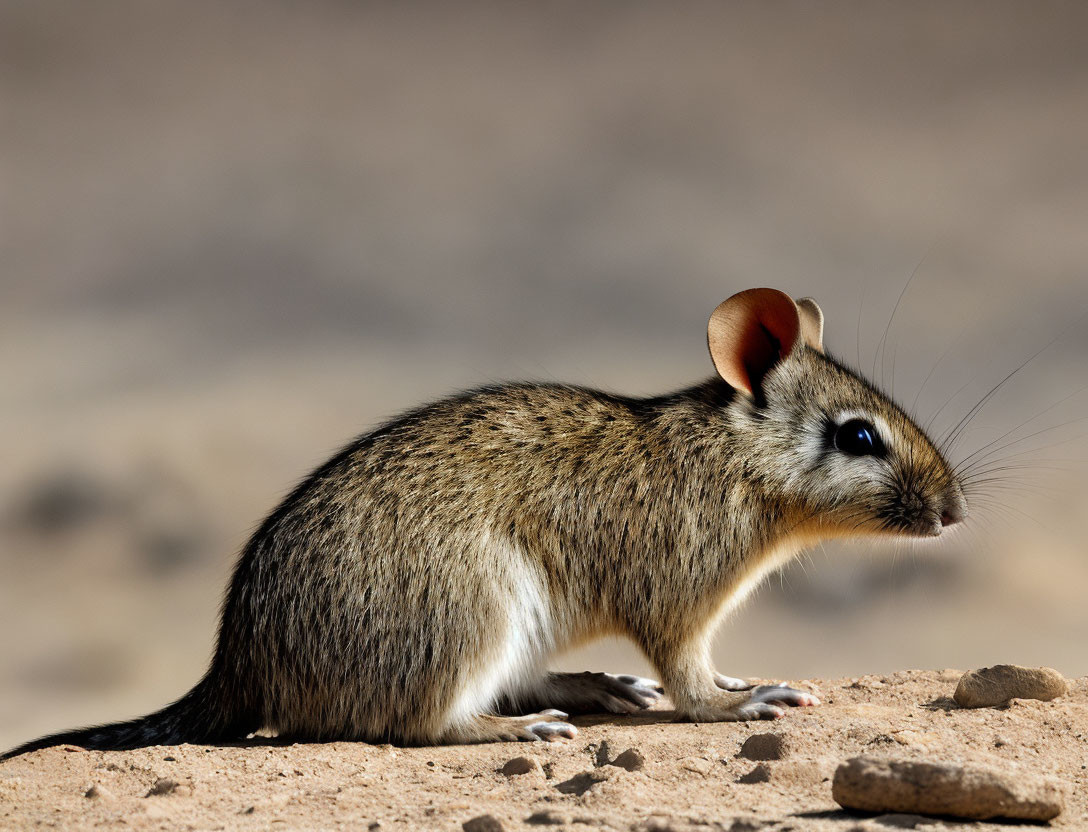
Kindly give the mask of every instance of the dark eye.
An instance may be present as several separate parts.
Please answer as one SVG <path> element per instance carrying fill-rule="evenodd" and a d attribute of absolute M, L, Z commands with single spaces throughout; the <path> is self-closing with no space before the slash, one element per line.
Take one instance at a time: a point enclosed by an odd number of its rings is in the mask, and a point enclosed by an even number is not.
<path fill-rule="evenodd" d="M 868 455 L 881 456 L 886 452 L 874 426 L 869 422 L 859 419 L 851 419 L 838 427 L 834 435 L 834 444 L 837 449 L 852 456 L 864 456 Z"/>

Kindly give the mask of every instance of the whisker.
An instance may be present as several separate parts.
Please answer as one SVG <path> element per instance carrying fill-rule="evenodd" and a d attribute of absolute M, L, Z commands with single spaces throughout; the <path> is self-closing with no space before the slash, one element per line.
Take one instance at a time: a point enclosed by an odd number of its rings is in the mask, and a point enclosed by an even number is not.
<path fill-rule="evenodd" d="M 947 440 L 949 447 L 953 447 L 964 429 L 992 398 L 1006 384 L 1040 355 L 1054 345 L 1072 326 L 1081 322 L 1086 315 L 1082 313 L 1077 319 L 1066 326 L 1049 342 L 1033 354 L 989 390 L 964 416 L 949 435 Z"/>
<path fill-rule="evenodd" d="M 1012 434 L 1054 409 L 1075 396 L 1088 389 L 1088 385 L 1085 385 L 1054 403 L 1045 409 L 1011 429 L 1001 436 L 971 453 L 960 464 L 966 463 L 981 452 L 1008 437 Z"/>
<path fill-rule="evenodd" d="M 903 299 L 914 280 L 920 269 L 936 246 L 935 240 L 927 249 L 910 274 L 897 299 L 882 336 L 878 343 L 874 359 L 872 377 L 876 377 L 876 361 L 879 354 L 881 374 L 881 387 L 884 387 L 884 362 L 887 339 L 898 310 Z"/>

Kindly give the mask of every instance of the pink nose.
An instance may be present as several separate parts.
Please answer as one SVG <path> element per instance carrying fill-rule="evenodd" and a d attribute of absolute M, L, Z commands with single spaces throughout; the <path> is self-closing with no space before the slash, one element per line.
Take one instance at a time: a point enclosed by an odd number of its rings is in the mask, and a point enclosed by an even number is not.
<path fill-rule="evenodd" d="M 947 509 L 941 515 L 941 523 L 943 527 L 946 527 L 960 522 L 964 519 L 965 513 L 955 509 Z"/>

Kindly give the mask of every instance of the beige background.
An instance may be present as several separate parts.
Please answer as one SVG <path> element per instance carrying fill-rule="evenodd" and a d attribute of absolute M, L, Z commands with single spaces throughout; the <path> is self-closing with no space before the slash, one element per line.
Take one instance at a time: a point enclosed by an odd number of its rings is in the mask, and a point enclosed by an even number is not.
<path fill-rule="evenodd" d="M 1088 340 L 1088 63 L 1086 6 L 1062 3 L 962 3 L 538 4 L 59 2 L 3 0 L 0 20 L 0 747 L 49 730 L 147 712 L 183 692 L 198 676 L 211 648 L 217 603 L 235 551 L 291 484 L 352 436 L 406 407 L 468 385 L 511 378 L 559 379 L 633 393 L 664 392 L 710 373 L 703 332 L 709 310 L 737 289 L 764 284 L 818 297 L 828 317 L 828 347 L 913 402 L 920 417 L 946 429 L 994 384 L 1057 336 L 977 417 L 956 454 L 961 457 L 1019 425 L 1007 482 L 993 483 L 965 532 L 931 546 L 825 548 L 775 579 L 724 628 L 716 647 L 722 672 L 792 679 L 1011 661 L 1088 674 L 1088 551 L 1083 431 Z M 608 644 L 562 659 L 564 667 L 639 668 L 642 660 L 625 646 Z M 882 371 L 875 356 L 897 297 L 918 267 L 889 331 Z"/>

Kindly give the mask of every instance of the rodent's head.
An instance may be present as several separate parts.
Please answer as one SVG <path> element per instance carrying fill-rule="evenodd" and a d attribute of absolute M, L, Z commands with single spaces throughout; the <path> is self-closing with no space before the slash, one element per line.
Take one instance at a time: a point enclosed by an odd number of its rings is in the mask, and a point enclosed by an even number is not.
<path fill-rule="evenodd" d="M 898 406 L 869 383 L 823 353 L 823 314 L 810 297 L 796 301 L 774 289 L 754 289 L 739 293 L 718 306 L 707 327 L 710 352 L 719 374 L 738 392 L 729 408 L 734 428 L 760 451 L 747 466 L 747 473 L 785 503 L 798 508 L 804 523 L 836 535 L 879 533 L 931 537 L 966 517 L 967 505 L 956 472 L 926 434 Z"/>

